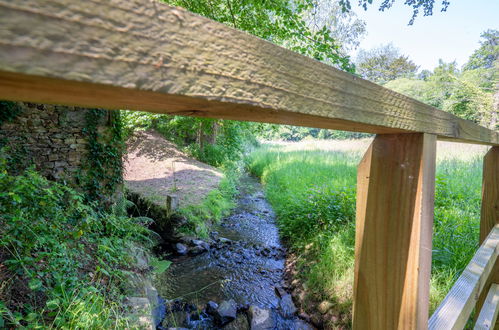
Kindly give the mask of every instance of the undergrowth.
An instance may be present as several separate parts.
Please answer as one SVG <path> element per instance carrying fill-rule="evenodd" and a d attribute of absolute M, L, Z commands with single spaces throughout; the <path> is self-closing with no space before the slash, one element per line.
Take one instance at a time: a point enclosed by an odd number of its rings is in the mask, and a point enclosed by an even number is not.
<path fill-rule="evenodd" d="M 240 175 L 240 168 L 235 164 L 230 164 L 224 170 L 224 178 L 221 180 L 218 188 L 211 191 L 208 194 L 200 204 L 187 206 L 180 209 L 179 214 L 185 217 L 188 222 L 179 230 L 185 233 L 205 238 L 209 236 L 208 235 L 211 224 L 219 222 L 223 217 L 228 215 L 235 205 L 234 201 L 237 190 L 237 186 Z"/>
<path fill-rule="evenodd" d="M 298 257 L 298 274 L 307 287 L 307 291 L 318 301 L 327 300 L 333 303 L 335 313 L 341 316 L 335 325 L 350 325 L 351 317 L 354 261 L 355 227 L 355 202 L 356 168 L 361 156 L 358 152 L 329 152 L 318 150 L 301 150 L 289 151 L 277 146 L 262 146 L 247 156 L 246 163 L 251 173 L 261 178 L 265 188 L 266 196 L 276 212 L 281 233 L 294 254 Z M 430 312 L 432 313 L 477 250 L 480 210 L 480 199 L 482 162 L 477 158 L 470 160 L 449 159 L 438 162 L 437 171 L 435 213 L 433 243 L 433 257 L 430 299 Z"/>
<path fill-rule="evenodd" d="M 127 250 L 134 243 L 149 243 L 149 233 L 143 218 L 129 218 L 124 215 L 124 202 L 114 207 L 111 212 L 98 212 L 96 205 L 86 204 L 82 194 L 64 185 L 46 180 L 31 168 L 18 176 L 8 175 L 5 162 L 0 153 L 0 327 L 57 328 L 86 328 L 103 329 L 129 327 L 129 320 L 123 307 L 118 304 L 126 294 L 127 277 L 134 269 L 134 261 Z"/>

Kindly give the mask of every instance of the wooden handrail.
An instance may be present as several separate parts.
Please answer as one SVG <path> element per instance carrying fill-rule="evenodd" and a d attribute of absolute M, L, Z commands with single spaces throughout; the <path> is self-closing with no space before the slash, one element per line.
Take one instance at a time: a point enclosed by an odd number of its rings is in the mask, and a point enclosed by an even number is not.
<path fill-rule="evenodd" d="M 475 306 L 496 261 L 499 250 L 499 225 L 496 225 L 485 240 L 463 272 L 437 309 L 430 318 L 428 328 L 437 330 L 442 329 L 463 329 L 470 316 L 472 311 Z"/>
<path fill-rule="evenodd" d="M 499 285 L 494 283 L 490 287 L 483 306 L 481 309 L 475 325 L 474 330 L 494 329 L 498 315 L 499 311 Z"/>
<path fill-rule="evenodd" d="M 151 112 L 285 124 L 384 134 L 413 133 L 428 133 L 444 139 L 493 145 L 499 145 L 498 133 L 380 86 L 227 26 L 178 8 L 171 7 L 154 0 L 0 0 L 0 99 L 62 104 L 115 109 L 138 109 Z"/>

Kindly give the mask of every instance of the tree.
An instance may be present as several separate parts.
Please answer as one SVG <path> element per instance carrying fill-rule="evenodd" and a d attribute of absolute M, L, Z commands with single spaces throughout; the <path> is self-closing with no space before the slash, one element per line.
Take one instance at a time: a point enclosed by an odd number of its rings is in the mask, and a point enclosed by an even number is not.
<path fill-rule="evenodd" d="M 480 37 L 485 40 L 480 41 L 480 46 L 470 57 L 468 61 L 464 66 L 464 70 L 470 70 L 482 68 L 487 69 L 491 69 L 494 67 L 494 63 L 499 60 L 499 30 L 495 30 L 489 29 L 481 34 Z"/>
<path fill-rule="evenodd" d="M 406 56 L 401 54 L 400 51 L 391 44 L 387 44 L 367 51 L 361 50 L 358 54 L 356 62 L 357 72 L 364 78 L 377 83 L 383 84 L 391 80 L 403 77 L 409 78 L 414 76 L 418 68 L 418 66 Z"/>
<path fill-rule="evenodd" d="M 463 71 L 479 85 L 484 92 L 488 92 L 492 94 L 492 100 L 489 108 L 485 110 L 483 115 L 486 123 L 491 129 L 498 129 L 499 119 L 499 31 L 490 29 L 481 34 L 482 41 L 480 43 L 480 47 L 471 55 L 469 60 L 464 66 Z"/>
<path fill-rule="evenodd" d="M 354 20 L 355 13 L 342 13 L 337 1 L 319 0 L 274 0 L 270 1 L 254 0 L 162 0 L 167 4 L 184 7 L 188 10 L 232 27 L 249 33 L 289 49 L 353 73 L 355 69 L 345 51 L 345 47 L 352 45 L 348 40 L 356 40 L 366 29 L 360 20 Z M 132 127 L 153 128 L 185 148 L 200 159 L 211 164 L 220 165 L 227 161 L 235 160 L 241 153 L 244 143 L 251 140 L 252 135 L 262 128 L 261 124 L 244 123 L 211 119 L 148 114 L 138 115 L 124 113 L 125 122 Z M 325 16 L 317 12 L 317 5 L 320 1 L 330 11 Z M 290 137 L 302 135 L 302 129 L 288 132 Z M 331 13 L 339 13 L 335 19 L 326 17 Z M 341 43 L 335 39 L 342 37 Z"/>
<path fill-rule="evenodd" d="M 318 29 L 322 26 L 326 26 L 330 30 L 330 34 L 340 47 L 340 53 L 345 55 L 359 46 L 360 40 L 366 33 L 366 24 L 363 20 L 359 19 L 353 11 L 344 11 L 338 0 L 315 0 L 315 5 L 310 9 L 305 17 L 310 29 L 314 30 Z"/>
<path fill-rule="evenodd" d="M 162 0 L 171 5 L 180 6 L 214 20 L 244 31 L 320 61 L 326 62 L 349 72 L 354 72 L 354 67 L 351 63 L 348 56 L 340 52 L 340 45 L 335 41 L 331 27 L 324 22 L 316 26 L 310 26 L 306 20 L 318 0 L 275 0 L 271 1 L 253 0 L 195 0 Z"/>
<path fill-rule="evenodd" d="M 420 10 L 424 10 L 423 11 L 424 16 L 432 16 L 436 0 L 405 0 L 404 4 L 411 7 L 413 10 L 413 14 L 409 22 L 409 25 L 412 25 L 419 14 Z M 380 12 L 390 8 L 396 0 L 383 0 L 379 8 Z M 340 0 L 340 4 L 344 11 L 351 11 L 351 5 L 350 0 Z M 373 0 L 359 0 L 359 5 L 365 9 L 363 10 L 367 10 L 368 6 L 372 4 Z M 441 11 L 445 12 L 450 4 L 450 1 L 446 0 L 441 0 Z"/>

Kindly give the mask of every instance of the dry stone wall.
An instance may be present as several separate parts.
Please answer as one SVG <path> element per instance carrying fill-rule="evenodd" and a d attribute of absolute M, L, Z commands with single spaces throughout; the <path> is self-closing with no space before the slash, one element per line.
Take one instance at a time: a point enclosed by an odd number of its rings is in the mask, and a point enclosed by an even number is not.
<path fill-rule="evenodd" d="M 17 105 L 19 112 L 13 119 L 0 123 L 0 145 L 7 146 L 10 154 L 17 157 L 16 169 L 20 171 L 31 164 L 35 165 L 37 171 L 49 179 L 78 184 L 78 180 L 84 170 L 83 165 L 88 154 L 88 136 L 86 132 L 86 116 L 90 109 L 76 107 L 18 102 Z M 97 124 L 97 130 L 104 135 L 110 128 L 109 124 L 109 116 L 104 115 Z"/>

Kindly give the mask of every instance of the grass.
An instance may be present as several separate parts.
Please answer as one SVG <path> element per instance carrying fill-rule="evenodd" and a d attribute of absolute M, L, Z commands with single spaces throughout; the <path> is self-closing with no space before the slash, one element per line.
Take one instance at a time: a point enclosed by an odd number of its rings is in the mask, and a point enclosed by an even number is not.
<path fill-rule="evenodd" d="M 284 238 L 297 256 L 298 271 L 309 292 L 319 301 L 326 300 L 333 302 L 335 312 L 343 323 L 348 325 L 351 315 L 354 257 L 356 167 L 363 153 L 369 144 L 369 140 L 351 141 L 317 141 L 301 143 L 265 145 L 253 151 L 246 159 L 249 170 L 255 175 L 259 176 L 264 184 L 267 197 L 277 213 L 279 227 Z M 435 309 L 474 254 L 478 246 L 482 165 L 481 159 L 486 150 L 484 147 L 439 142 L 438 150 L 432 272 L 430 300 L 431 312 Z"/>
<path fill-rule="evenodd" d="M 179 214 L 183 216 L 188 220 L 187 224 L 180 228 L 180 231 L 200 237 L 204 238 L 208 237 L 209 230 L 212 223 L 218 223 L 223 217 L 228 215 L 235 205 L 234 200 L 237 191 L 236 189 L 240 174 L 240 169 L 236 166 L 225 168 L 223 178 L 220 182 L 218 188 L 213 190 L 208 193 L 201 203 L 183 207 L 179 210 Z"/>
<path fill-rule="evenodd" d="M 109 212 L 99 211 L 95 205 L 86 204 L 82 194 L 65 185 L 47 180 L 31 169 L 18 176 L 10 175 L 6 170 L 5 163 L 0 150 L 0 328 L 36 328 L 97 329 L 129 328 L 133 323 L 122 303 L 129 290 L 128 281 L 130 275 L 137 271 L 136 262 L 129 250 L 133 245 L 150 244 L 149 232 L 145 218 L 130 218 L 125 215 L 125 201 Z"/>

